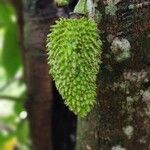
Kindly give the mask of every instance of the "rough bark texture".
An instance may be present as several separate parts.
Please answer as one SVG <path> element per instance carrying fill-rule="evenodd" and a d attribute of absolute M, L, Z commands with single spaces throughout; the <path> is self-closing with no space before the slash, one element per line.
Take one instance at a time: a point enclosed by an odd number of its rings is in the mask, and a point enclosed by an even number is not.
<path fill-rule="evenodd" d="M 48 68 L 46 60 L 47 60 L 46 51 L 46 39 L 49 29 L 50 25 L 53 24 L 56 17 L 56 9 L 54 6 L 53 1 L 47 0 L 28 0 L 24 2 L 25 9 L 24 13 L 25 21 L 24 36 L 24 40 L 25 52 L 24 50 L 25 58 L 25 69 L 26 67 L 25 73 L 28 91 L 28 97 L 26 103 L 26 108 L 28 115 L 31 131 L 32 140 L 34 145 L 32 149 L 41 150 L 52 150 L 52 136 L 51 138 L 52 133 L 51 129 L 52 119 L 52 83 L 51 79 L 48 74 Z"/>
<path fill-rule="evenodd" d="M 147 0 L 138 1 L 140 0 L 122 0 L 114 1 L 117 8 L 115 15 L 106 14 L 106 9 L 110 1 L 100 0 L 98 3 L 98 9 L 102 15 L 102 19 L 100 25 L 99 23 L 99 28 L 102 32 L 103 46 L 103 63 L 100 67 L 100 73 L 98 74 L 97 103 L 93 110 L 86 118 L 82 119 L 79 118 L 78 120 L 77 143 L 76 150 L 136 150 L 150 150 L 150 118 L 150 97 L 149 84 L 150 76 L 149 78 L 150 53 L 149 49 L 150 45 L 150 19 L 149 21 L 150 13 L 150 2 Z M 112 41 L 116 36 L 120 39 L 124 38 L 129 41 L 131 46 L 130 53 L 130 58 L 120 62 L 117 62 L 115 58 L 117 54 L 112 51 L 111 46 Z"/>

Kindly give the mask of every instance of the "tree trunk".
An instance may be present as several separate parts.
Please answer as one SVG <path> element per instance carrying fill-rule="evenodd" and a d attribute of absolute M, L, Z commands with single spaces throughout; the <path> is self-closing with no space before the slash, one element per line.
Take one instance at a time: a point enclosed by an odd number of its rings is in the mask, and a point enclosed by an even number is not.
<path fill-rule="evenodd" d="M 32 137 L 33 145 L 34 145 L 32 149 L 49 150 L 49 149 L 60 150 L 74 150 L 75 143 L 76 125 L 76 116 L 71 112 L 68 109 L 64 104 L 62 99 L 54 84 L 48 76 L 48 70 L 46 60 L 46 37 L 50 27 L 54 22 L 55 19 L 58 19 L 58 16 L 62 16 L 67 17 L 70 10 L 72 10 L 76 3 L 76 0 L 71 0 L 68 7 L 61 7 L 56 9 L 52 1 L 46 1 L 33 0 L 35 1 L 27 0 L 24 4 L 25 9 L 23 17 L 23 5 L 21 0 L 8 0 L 14 7 L 16 11 L 19 37 L 18 39 L 21 50 L 22 58 L 24 69 L 25 80 L 27 84 L 27 93 L 28 97 L 25 103 L 28 114 L 28 117 L 30 125 L 30 129 Z M 24 28 L 24 15 L 25 17 L 25 31 Z"/>
<path fill-rule="evenodd" d="M 150 150 L 150 121 L 149 119 L 150 115 L 150 89 L 149 84 L 150 74 L 149 70 L 150 60 L 150 52 L 149 50 L 150 44 L 149 40 L 150 36 L 150 19 L 149 21 L 150 13 L 150 2 L 147 0 L 137 1 L 139 0 L 122 0 L 114 1 L 115 5 L 110 6 L 110 1 L 100 0 L 98 3 L 98 10 L 102 15 L 102 19 L 99 24 L 99 28 L 102 33 L 103 48 L 102 61 L 103 62 L 100 67 L 100 71 L 97 78 L 97 104 L 89 115 L 85 118 L 78 118 L 77 145 L 75 150 Z M 127 43 L 123 43 L 122 47 L 129 47 L 131 46 L 128 59 L 122 60 L 117 59 L 118 57 L 126 48 L 122 49 L 114 46 L 116 40 L 120 41 L 123 40 Z M 114 15 L 113 12 L 114 8 L 118 8 L 117 9 Z"/>
<path fill-rule="evenodd" d="M 26 103 L 26 109 L 28 113 L 28 117 L 30 126 L 32 139 L 34 147 L 31 149 L 42 150 L 52 150 L 52 135 L 51 137 L 52 131 L 52 107 L 53 103 L 52 98 L 53 100 L 52 91 L 52 81 L 48 74 L 47 58 L 46 53 L 46 38 L 49 31 L 50 24 L 53 24 L 56 17 L 56 9 L 54 5 L 53 1 L 47 0 L 27 0 L 24 4 L 25 9 L 24 14 L 25 19 L 24 36 L 24 43 L 25 51 L 24 49 L 25 59 L 25 73 L 27 85 L 28 93 L 28 97 Z"/>

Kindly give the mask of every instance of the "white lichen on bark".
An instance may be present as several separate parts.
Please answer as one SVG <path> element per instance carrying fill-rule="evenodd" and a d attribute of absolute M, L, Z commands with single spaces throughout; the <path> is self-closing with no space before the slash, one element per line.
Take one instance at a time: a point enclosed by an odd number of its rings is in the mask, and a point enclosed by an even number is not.
<path fill-rule="evenodd" d="M 123 130 L 128 139 L 132 139 L 131 138 L 133 134 L 133 132 L 134 130 L 132 126 L 129 125 L 125 127 L 124 126 Z"/>
<path fill-rule="evenodd" d="M 117 146 L 114 146 L 110 149 L 113 150 L 127 150 L 119 145 L 115 145 Z"/>

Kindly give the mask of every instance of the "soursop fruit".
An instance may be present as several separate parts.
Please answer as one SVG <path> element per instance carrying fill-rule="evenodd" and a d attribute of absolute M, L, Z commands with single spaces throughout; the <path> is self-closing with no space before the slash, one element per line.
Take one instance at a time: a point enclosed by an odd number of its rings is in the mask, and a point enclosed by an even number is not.
<path fill-rule="evenodd" d="M 68 19 L 62 18 L 56 22 L 56 24 L 52 26 L 51 33 L 47 36 L 48 59 L 48 63 L 50 67 L 50 73 L 55 81 L 56 86 L 63 99 L 65 103 L 69 108 L 72 111 L 76 114 L 82 117 L 86 116 L 91 110 L 95 102 L 96 96 L 96 80 L 97 74 L 99 70 L 99 65 L 101 62 L 101 49 L 102 43 L 99 36 L 96 23 L 86 18 L 74 19 Z"/>

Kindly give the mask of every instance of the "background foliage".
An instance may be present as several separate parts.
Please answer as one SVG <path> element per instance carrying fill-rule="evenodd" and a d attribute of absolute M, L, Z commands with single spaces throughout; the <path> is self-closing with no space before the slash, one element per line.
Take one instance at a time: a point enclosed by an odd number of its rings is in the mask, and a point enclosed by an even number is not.
<path fill-rule="evenodd" d="M 27 114 L 23 106 L 23 102 L 25 98 L 26 88 L 24 83 L 22 73 L 23 75 L 20 53 L 20 49 L 18 39 L 17 31 L 17 27 L 15 11 L 11 5 L 5 2 L 1 1 L 0 2 L 0 150 L 12 150 L 16 145 L 19 149 L 23 150 L 27 150 L 31 142 L 26 139 L 29 139 L 28 130 L 28 124 L 26 120 Z"/>

